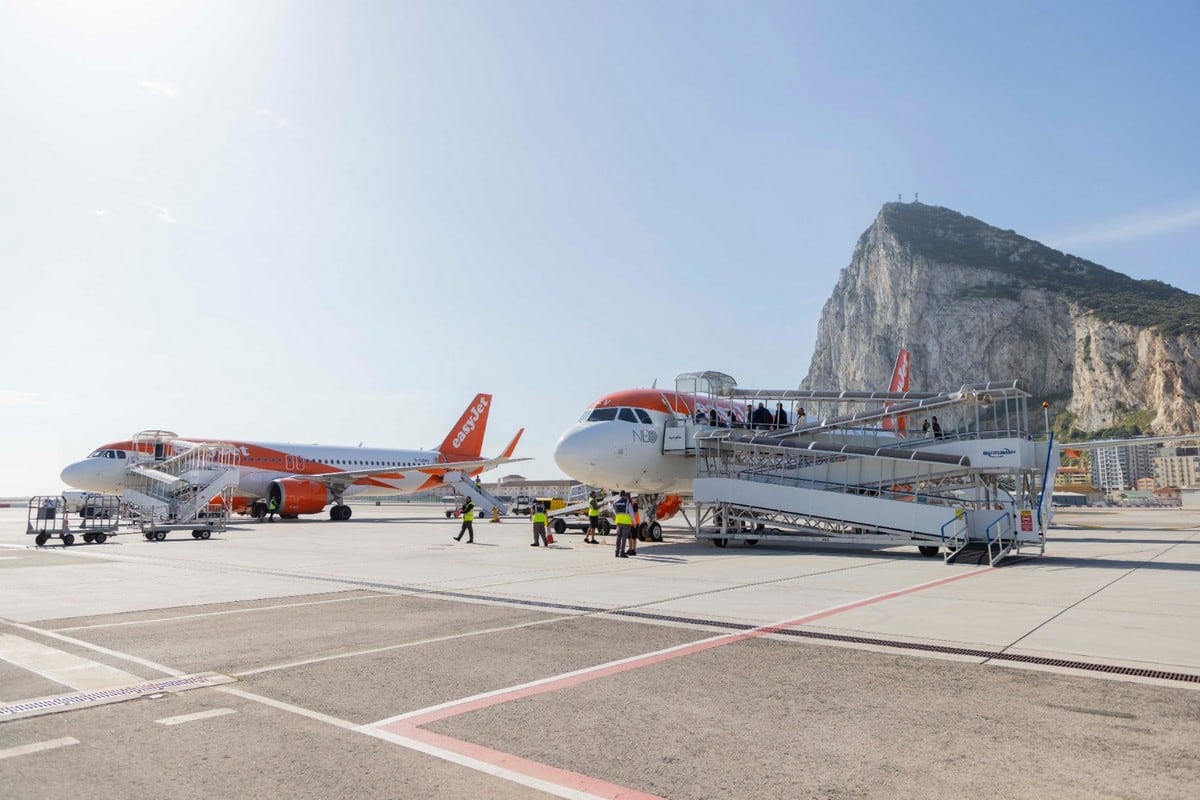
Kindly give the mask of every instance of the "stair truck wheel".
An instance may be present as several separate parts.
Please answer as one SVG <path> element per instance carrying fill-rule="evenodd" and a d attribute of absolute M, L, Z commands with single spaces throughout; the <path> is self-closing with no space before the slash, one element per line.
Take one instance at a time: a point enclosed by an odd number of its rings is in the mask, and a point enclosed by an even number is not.
<path fill-rule="evenodd" d="M 143 532 L 144 538 L 148 541 L 153 541 L 154 537 L 154 531 Z"/>
<path fill-rule="evenodd" d="M 199 540 L 200 536 L 200 531 L 198 530 L 193 530 L 191 533 L 192 538 L 198 540 Z"/>
<path fill-rule="evenodd" d="M 650 540 L 656 542 L 661 542 L 663 537 L 662 532 L 662 527 L 658 522 L 654 522 L 649 527 L 649 531 L 648 531 Z"/>
<path fill-rule="evenodd" d="M 35 542 L 36 546 L 40 547 L 44 545 L 49 538 L 49 534 L 45 532 L 42 532 L 37 534 L 35 538 Z"/>
<path fill-rule="evenodd" d="M 939 553 L 939 546 L 933 545 L 922 545 L 917 547 L 921 555 L 927 557 L 936 557 Z"/>
<path fill-rule="evenodd" d="M 107 534 L 103 532 L 98 532 L 93 535 L 93 542 L 97 544 L 103 544 L 107 538 Z"/>
<path fill-rule="evenodd" d="M 202 540 L 208 540 L 211 536 L 211 531 L 207 530 L 202 530 L 204 531 L 200 531 L 200 536 L 198 537 Z"/>
<path fill-rule="evenodd" d="M 746 546 L 751 547 L 757 545 L 759 540 L 755 539 L 745 539 L 744 542 Z"/>
<path fill-rule="evenodd" d="M 154 540 L 160 542 L 166 540 L 167 532 L 164 530 L 154 531 Z"/>
<path fill-rule="evenodd" d="M 719 548 L 725 548 L 729 541 L 725 538 L 714 538 L 712 541 L 715 546 Z"/>
<path fill-rule="evenodd" d="M 67 533 L 62 535 L 61 539 L 64 546 L 71 546 L 74 542 L 74 535 L 70 533 Z"/>

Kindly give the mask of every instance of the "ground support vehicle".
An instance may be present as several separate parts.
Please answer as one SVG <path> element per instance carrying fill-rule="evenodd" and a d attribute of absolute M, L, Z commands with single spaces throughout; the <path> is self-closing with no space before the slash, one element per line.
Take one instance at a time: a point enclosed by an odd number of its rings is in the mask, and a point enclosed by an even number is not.
<path fill-rule="evenodd" d="M 30 498 L 27 515 L 27 534 L 35 536 L 35 545 L 44 546 L 52 538 L 59 538 L 65 547 L 75 543 L 77 535 L 85 543 L 103 544 L 109 537 L 118 533 L 121 522 L 121 503 L 119 497 L 106 495 L 89 494 L 82 505 L 73 505 L 63 495 L 37 496 Z"/>
<path fill-rule="evenodd" d="M 589 503 L 585 502 L 566 505 L 560 500 L 555 499 L 558 507 L 550 509 L 548 515 L 550 528 L 554 533 L 559 535 L 563 534 L 569 529 L 576 529 L 582 532 L 586 532 L 590 526 L 590 519 L 587 514 Z M 608 535 L 613 525 L 611 518 L 611 512 L 606 506 L 601 509 L 599 525 L 601 535 Z"/>

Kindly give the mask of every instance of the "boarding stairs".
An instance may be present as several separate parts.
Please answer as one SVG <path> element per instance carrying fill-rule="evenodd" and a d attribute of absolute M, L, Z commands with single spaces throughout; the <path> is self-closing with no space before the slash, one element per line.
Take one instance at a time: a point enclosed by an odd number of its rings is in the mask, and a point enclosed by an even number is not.
<path fill-rule="evenodd" d="M 941 554 L 948 563 L 967 560 L 972 552 L 979 552 L 993 565 L 1022 548 L 1043 552 L 1048 515 L 1043 513 L 1044 488 L 1053 446 L 1034 444 L 1024 424 L 1026 393 L 1016 381 L 968 385 L 958 391 L 918 397 L 858 392 L 891 405 L 826 418 L 774 431 L 697 425 L 691 436 L 696 456 L 705 462 L 693 484 L 696 504 L 708 508 L 696 535 L 723 547 L 733 540 L 753 544 L 763 540 L 877 547 L 916 545 L 925 556 Z M 935 411 L 953 411 L 957 419 L 952 434 L 934 438 L 876 426 L 883 419 Z M 1002 419 L 983 420 L 979 410 L 1000 405 Z M 846 401 L 845 393 L 823 393 L 828 400 Z M 812 402 L 817 392 L 792 392 Z"/>
<path fill-rule="evenodd" d="M 445 475 L 444 483 L 455 492 L 471 499 L 475 504 L 478 513 L 491 516 L 494 509 L 502 516 L 508 513 L 506 504 L 497 497 L 475 483 L 473 479 L 461 472 L 450 472 Z"/>
<path fill-rule="evenodd" d="M 198 443 L 180 440 L 168 432 L 155 431 L 139 434 L 134 440 L 135 459 L 127 469 L 127 486 L 121 497 L 129 518 L 146 530 L 194 527 L 202 523 L 206 528 L 223 527 L 230 514 L 232 493 L 239 481 L 240 451 L 232 444 L 209 442 Z"/>

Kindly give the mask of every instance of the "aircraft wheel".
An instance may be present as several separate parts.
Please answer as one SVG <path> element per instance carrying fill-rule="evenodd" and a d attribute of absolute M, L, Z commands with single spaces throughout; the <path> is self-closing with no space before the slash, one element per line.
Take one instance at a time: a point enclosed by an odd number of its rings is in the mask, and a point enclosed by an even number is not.
<path fill-rule="evenodd" d="M 92 543 L 93 539 L 93 533 L 84 533 L 82 536 L 83 541 L 88 544 Z"/>
<path fill-rule="evenodd" d="M 36 546 L 40 547 L 44 545 L 49 538 L 49 534 L 43 532 L 36 535 L 35 540 Z"/>
<path fill-rule="evenodd" d="M 645 523 L 639 523 L 634 530 L 638 541 L 647 541 L 647 527 Z"/>
<path fill-rule="evenodd" d="M 714 538 L 712 541 L 715 546 L 719 548 L 725 548 L 729 541 L 725 538 Z"/>
<path fill-rule="evenodd" d="M 663 537 L 662 531 L 662 527 L 658 522 L 654 522 L 649 527 L 649 537 L 651 541 L 657 542 L 661 542 Z"/>
<path fill-rule="evenodd" d="M 565 533 L 566 529 L 566 522 L 561 518 L 556 518 L 553 522 L 553 532 L 556 534 L 561 535 Z"/>
<path fill-rule="evenodd" d="M 208 540 L 211 536 L 211 531 L 207 530 L 199 531 L 199 538 L 202 540 Z"/>
<path fill-rule="evenodd" d="M 166 540 L 167 533 L 165 530 L 162 530 L 154 532 L 154 540 L 160 542 Z"/>
<path fill-rule="evenodd" d="M 351 507 L 347 505 L 343 505 L 341 515 L 342 513 L 341 520 L 346 521 L 350 520 L 352 515 L 352 511 Z"/>
<path fill-rule="evenodd" d="M 102 532 L 98 532 L 93 535 L 93 542 L 97 544 L 103 544 L 107 538 L 107 534 Z"/>
<path fill-rule="evenodd" d="M 930 545 L 926 546 L 918 546 L 918 549 L 921 555 L 927 557 L 936 557 L 939 553 L 939 546 Z"/>
<path fill-rule="evenodd" d="M 607 518 L 602 518 L 600 525 L 600 530 L 602 535 L 606 536 L 610 534 L 612 526 L 610 522 Z"/>
<path fill-rule="evenodd" d="M 71 546 L 74 542 L 74 535 L 70 533 L 67 533 L 62 535 L 61 539 L 64 546 Z"/>
<path fill-rule="evenodd" d="M 745 539 L 744 542 L 746 546 L 752 547 L 758 544 L 759 540 L 755 539 Z"/>

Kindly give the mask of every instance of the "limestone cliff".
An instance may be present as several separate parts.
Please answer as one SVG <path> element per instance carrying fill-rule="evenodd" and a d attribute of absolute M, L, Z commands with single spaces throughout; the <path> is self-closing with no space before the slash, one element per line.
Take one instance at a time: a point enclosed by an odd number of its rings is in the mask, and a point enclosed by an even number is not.
<path fill-rule="evenodd" d="M 815 349 L 805 387 L 884 388 L 899 347 L 912 350 L 911 387 L 915 390 L 953 389 L 966 382 L 1023 378 L 1029 383 L 1037 401 L 1050 400 L 1061 429 L 1089 433 L 1110 430 L 1121 432 L 1191 433 L 1200 430 L 1200 298 L 1157 281 L 1139 281 L 947 209 L 919 204 L 888 203 L 859 241 L 821 315 Z"/>

